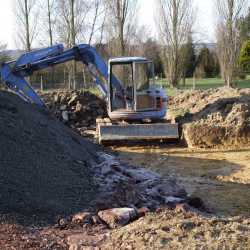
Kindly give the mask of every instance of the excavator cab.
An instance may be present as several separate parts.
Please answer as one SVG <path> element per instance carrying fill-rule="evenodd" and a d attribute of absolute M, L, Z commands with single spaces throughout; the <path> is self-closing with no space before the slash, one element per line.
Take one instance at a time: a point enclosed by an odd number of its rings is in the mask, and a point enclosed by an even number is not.
<path fill-rule="evenodd" d="M 155 85 L 154 67 L 153 62 L 141 57 L 127 57 L 123 58 L 109 59 L 109 103 L 109 117 L 113 120 L 141 120 L 148 117 L 143 117 L 147 112 L 158 111 L 162 111 L 161 115 L 157 114 L 157 119 L 164 118 L 166 110 L 166 104 L 167 98 L 164 92 L 160 90 Z M 119 88 L 117 90 L 116 83 L 117 79 L 123 87 L 123 94 Z"/>

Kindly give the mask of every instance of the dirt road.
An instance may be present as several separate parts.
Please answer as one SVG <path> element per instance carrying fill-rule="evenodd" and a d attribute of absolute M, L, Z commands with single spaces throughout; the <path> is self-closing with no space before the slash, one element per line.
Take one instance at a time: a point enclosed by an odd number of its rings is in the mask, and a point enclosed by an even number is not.
<path fill-rule="evenodd" d="M 170 175 L 176 177 L 189 193 L 195 196 L 202 198 L 206 205 L 213 212 L 219 215 L 249 215 L 250 211 L 250 148 L 243 149 L 238 151 L 232 150 L 223 151 L 209 150 L 192 150 L 184 148 L 180 148 L 166 146 L 162 147 L 125 147 L 113 148 L 118 154 L 120 159 L 124 161 L 145 167 L 158 172 L 165 176 Z"/>

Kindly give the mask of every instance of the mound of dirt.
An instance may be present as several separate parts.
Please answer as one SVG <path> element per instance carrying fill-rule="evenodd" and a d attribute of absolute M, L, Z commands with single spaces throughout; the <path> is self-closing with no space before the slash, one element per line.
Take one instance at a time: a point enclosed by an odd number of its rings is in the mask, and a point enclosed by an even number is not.
<path fill-rule="evenodd" d="M 203 91 L 200 90 L 181 93 L 175 97 L 170 98 L 169 104 L 170 110 L 170 116 L 176 120 L 182 126 L 184 138 L 189 147 L 196 148 L 209 148 L 221 146 L 225 147 L 240 146 L 245 146 L 250 144 L 250 89 L 242 89 L 220 88 Z"/>
<path fill-rule="evenodd" d="M 44 92 L 40 94 L 46 103 L 51 112 L 54 113 L 57 118 L 62 121 L 67 125 L 74 129 L 82 135 L 84 136 L 86 131 L 90 128 L 95 128 L 96 122 L 96 118 L 100 118 L 107 117 L 106 103 L 103 99 L 92 93 L 87 91 L 77 91 L 61 90 L 63 91 Z"/>
<path fill-rule="evenodd" d="M 56 120 L 45 111 L 24 102 L 20 98 L 13 94 L 1 91 L 0 94 L 0 211 L 5 213 L 10 212 L 19 212 L 25 214 L 44 214 L 49 215 L 71 213 L 85 207 L 92 200 L 96 197 L 95 189 L 95 185 L 91 168 L 91 164 L 97 163 L 98 159 L 96 153 L 100 147 L 76 135 L 68 128 Z"/>

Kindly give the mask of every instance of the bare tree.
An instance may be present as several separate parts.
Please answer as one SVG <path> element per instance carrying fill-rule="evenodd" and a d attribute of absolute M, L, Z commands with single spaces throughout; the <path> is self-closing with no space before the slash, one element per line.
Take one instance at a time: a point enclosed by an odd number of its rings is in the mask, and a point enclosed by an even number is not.
<path fill-rule="evenodd" d="M 105 0 L 106 8 L 107 6 L 108 16 L 106 24 L 107 24 L 107 31 L 109 35 L 108 40 L 113 41 L 112 46 L 116 51 L 113 50 L 113 54 L 124 56 L 126 53 L 126 43 L 128 44 L 133 32 L 135 28 L 135 21 L 137 4 L 137 0 Z"/>
<path fill-rule="evenodd" d="M 156 19 L 159 29 L 159 34 L 161 42 L 164 48 L 163 47 L 162 59 L 165 65 L 165 73 L 172 87 L 177 87 L 177 86 L 182 75 L 182 69 L 185 57 L 182 52 L 182 47 L 188 40 L 188 38 L 192 30 L 192 26 L 194 22 L 193 7 L 193 0 L 157 0 L 157 12 Z"/>
<path fill-rule="evenodd" d="M 49 43 L 51 47 L 53 44 L 53 24 L 54 22 L 53 17 L 55 4 L 55 0 L 47 0 L 47 17 L 48 29 L 47 27 L 49 38 Z"/>
<path fill-rule="evenodd" d="M 101 30 L 103 15 L 104 17 L 104 9 L 101 0 L 62 0 L 58 2 L 58 10 L 59 16 L 57 22 L 57 30 L 60 41 L 64 42 L 67 46 L 71 46 L 75 43 L 81 42 L 88 43 L 93 43 L 95 33 Z"/>
<path fill-rule="evenodd" d="M 36 7 L 36 1 L 34 0 L 15 0 L 15 10 L 14 8 L 17 23 L 18 27 L 17 33 L 18 43 L 21 43 L 22 47 L 27 51 L 31 51 L 32 44 L 37 34 L 36 27 L 37 27 L 37 23 L 39 11 Z"/>
<path fill-rule="evenodd" d="M 95 36 L 102 31 L 103 27 L 103 18 L 105 14 L 104 8 L 101 0 L 61 0 L 57 2 L 58 17 L 57 20 L 57 33 L 59 40 L 64 43 L 67 47 L 71 47 L 78 43 L 88 43 L 90 44 L 97 40 Z M 78 66 L 74 63 L 69 67 L 70 75 L 70 85 L 76 86 L 72 83 L 76 82 L 76 66 Z"/>
<path fill-rule="evenodd" d="M 237 25 L 247 0 L 215 0 L 216 7 L 218 16 L 218 21 L 216 34 L 217 42 L 217 54 L 220 62 L 221 74 L 223 78 L 226 85 L 230 87 L 232 86 L 233 78 L 236 72 L 237 68 L 237 63 L 240 51 L 241 44 L 239 31 Z"/>
<path fill-rule="evenodd" d="M 93 13 L 94 11 L 93 19 L 91 21 L 90 35 L 89 36 L 88 43 L 91 44 L 95 31 L 95 27 L 97 22 L 98 17 L 100 8 L 101 8 L 101 1 L 99 0 L 94 0 L 93 3 L 94 8 Z"/>

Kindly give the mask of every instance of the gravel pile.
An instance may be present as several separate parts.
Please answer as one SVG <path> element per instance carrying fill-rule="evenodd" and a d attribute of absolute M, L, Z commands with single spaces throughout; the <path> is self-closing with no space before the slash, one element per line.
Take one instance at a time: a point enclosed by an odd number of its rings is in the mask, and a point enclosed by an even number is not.
<path fill-rule="evenodd" d="M 37 107 L 26 103 L 17 96 L 4 91 L 0 91 L 0 212 L 3 213 L 15 212 L 28 215 L 36 214 L 42 217 L 44 215 L 46 219 L 58 214 L 68 214 L 88 206 L 86 205 L 97 197 L 96 190 L 96 185 L 94 182 L 94 174 L 92 171 L 92 165 L 98 163 L 98 157 L 97 153 L 99 147 L 74 133 L 62 123 L 53 118 L 47 111 L 41 110 Z"/>

